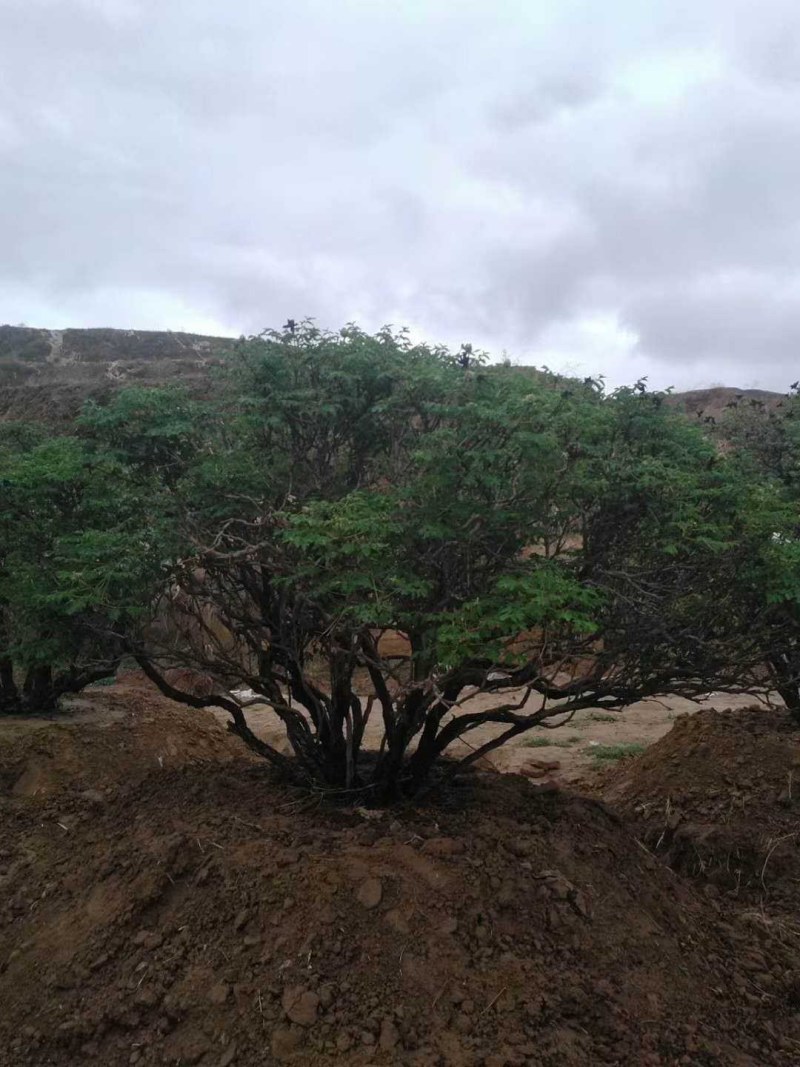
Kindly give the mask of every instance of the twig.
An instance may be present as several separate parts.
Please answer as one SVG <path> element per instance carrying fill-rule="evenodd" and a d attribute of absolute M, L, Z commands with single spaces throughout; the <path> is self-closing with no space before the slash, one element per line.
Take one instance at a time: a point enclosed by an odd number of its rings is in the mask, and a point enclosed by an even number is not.
<path fill-rule="evenodd" d="M 445 992 L 449 987 L 450 983 L 448 981 L 440 990 L 434 999 L 431 1005 L 431 1011 L 433 1011 L 441 998 Z"/>
<path fill-rule="evenodd" d="M 766 886 L 764 880 L 764 876 L 768 862 L 772 854 L 780 843 L 793 837 L 796 837 L 799 831 L 795 831 L 777 838 L 773 841 L 766 855 L 760 876 L 760 880 L 763 888 L 766 892 Z"/>
<path fill-rule="evenodd" d="M 480 1014 L 480 1016 L 491 1010 L 494 1005 L 508 988 L 507 986 L 504 986 L 487 1005 Z"/>

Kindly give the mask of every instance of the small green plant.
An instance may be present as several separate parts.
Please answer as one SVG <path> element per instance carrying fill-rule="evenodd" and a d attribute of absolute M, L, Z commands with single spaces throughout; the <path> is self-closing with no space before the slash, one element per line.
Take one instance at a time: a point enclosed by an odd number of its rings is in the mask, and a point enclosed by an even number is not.
<path fill-rule="evenodd" d="M 536 736 L 525 742 L 525 747 L 539 748 L 540 747 L 552 747 L 554 743 L 549 737 L 543 736 Z"/>
<path fill-rule="evenodd" d="M 605 723 L 613 722 L 617 721 L 617 716 L 605 713 L 596 712 L 588 715 L 587 718 L 591 721 Z"/>
<path fill-rule="evenodd" d="M 632 758 L 644 752 L 646 746 L 640 743 L 621 743 L 614 745 L 595 746 L 591 750 L 591 754 L 594 759 L 598 761 L 605 761 L 609 762 L 623 759 Z"/>

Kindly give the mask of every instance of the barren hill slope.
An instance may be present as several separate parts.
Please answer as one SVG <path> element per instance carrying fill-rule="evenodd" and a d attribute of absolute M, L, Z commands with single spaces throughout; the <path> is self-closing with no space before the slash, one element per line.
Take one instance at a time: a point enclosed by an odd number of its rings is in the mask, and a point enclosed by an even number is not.
<path fill-rule="evenodd" d="M 59 331 L 0 325 L 0 418 L 68 418 L 75 415 L 86 397 L 100 398 L 123 385 L 140 384 L 160 384 L 178 380 L 192 387 L 202 388 L 208 385 L 211 367 L 237 342 L 229 338 L 213 338 L 184 333 L 106 329 L 74 329 Z"/>
<path fill-rule="evenodd" d="M 747 400 L 759 401 L 769 408 L 779 405 L 784 394 L 758 389 L 738 389 L 730 387 L 717 386 L 672 394 L 672 400 L 678 408 L 691 417 L 711 418 L 718 419 L 727 406 L 740 398 Z"/>

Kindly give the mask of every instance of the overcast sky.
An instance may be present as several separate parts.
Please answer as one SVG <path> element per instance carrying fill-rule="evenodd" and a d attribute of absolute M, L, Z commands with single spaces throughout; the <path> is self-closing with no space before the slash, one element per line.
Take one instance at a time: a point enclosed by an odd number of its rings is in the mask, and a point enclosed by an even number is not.
<path fill-rule="evenodd" d="M 605 375 L 615 383 L 648 374 L 653 384 L 785 387 L 800 373 L 800 8 L 796 0 L 185 0 L 0 0 L 0 321 L 50 327 L 105 325 L 240 334 L 310 315 L 331 328 L 353 319 L 370 330 L 388 322 L 407 324 L 427 339 L 478 344 L 521 361 Z"/>

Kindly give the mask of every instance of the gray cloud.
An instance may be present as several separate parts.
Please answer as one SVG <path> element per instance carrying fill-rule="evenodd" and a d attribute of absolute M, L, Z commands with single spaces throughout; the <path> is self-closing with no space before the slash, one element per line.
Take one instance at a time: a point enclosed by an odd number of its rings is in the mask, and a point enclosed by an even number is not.
<path fill-rule="evenodd" d="M 0 320 L 46 325 L 116 325 L 248 332 L 307 313 L 332 326 L 354 317 L 368 327 L 403 321 L 432 339 L 473 340 L 491 349 L 629 380 L 645 372 L 658 384 L 696 385 L 715 380 L 779 387 L 796 378 L 800 317 L 800 12 L 793 0 L 694 0 L 617 0 L 605 5 L 537 0 L 296 0 L 288 2 L 185 0 L 0 0 Z"/>

